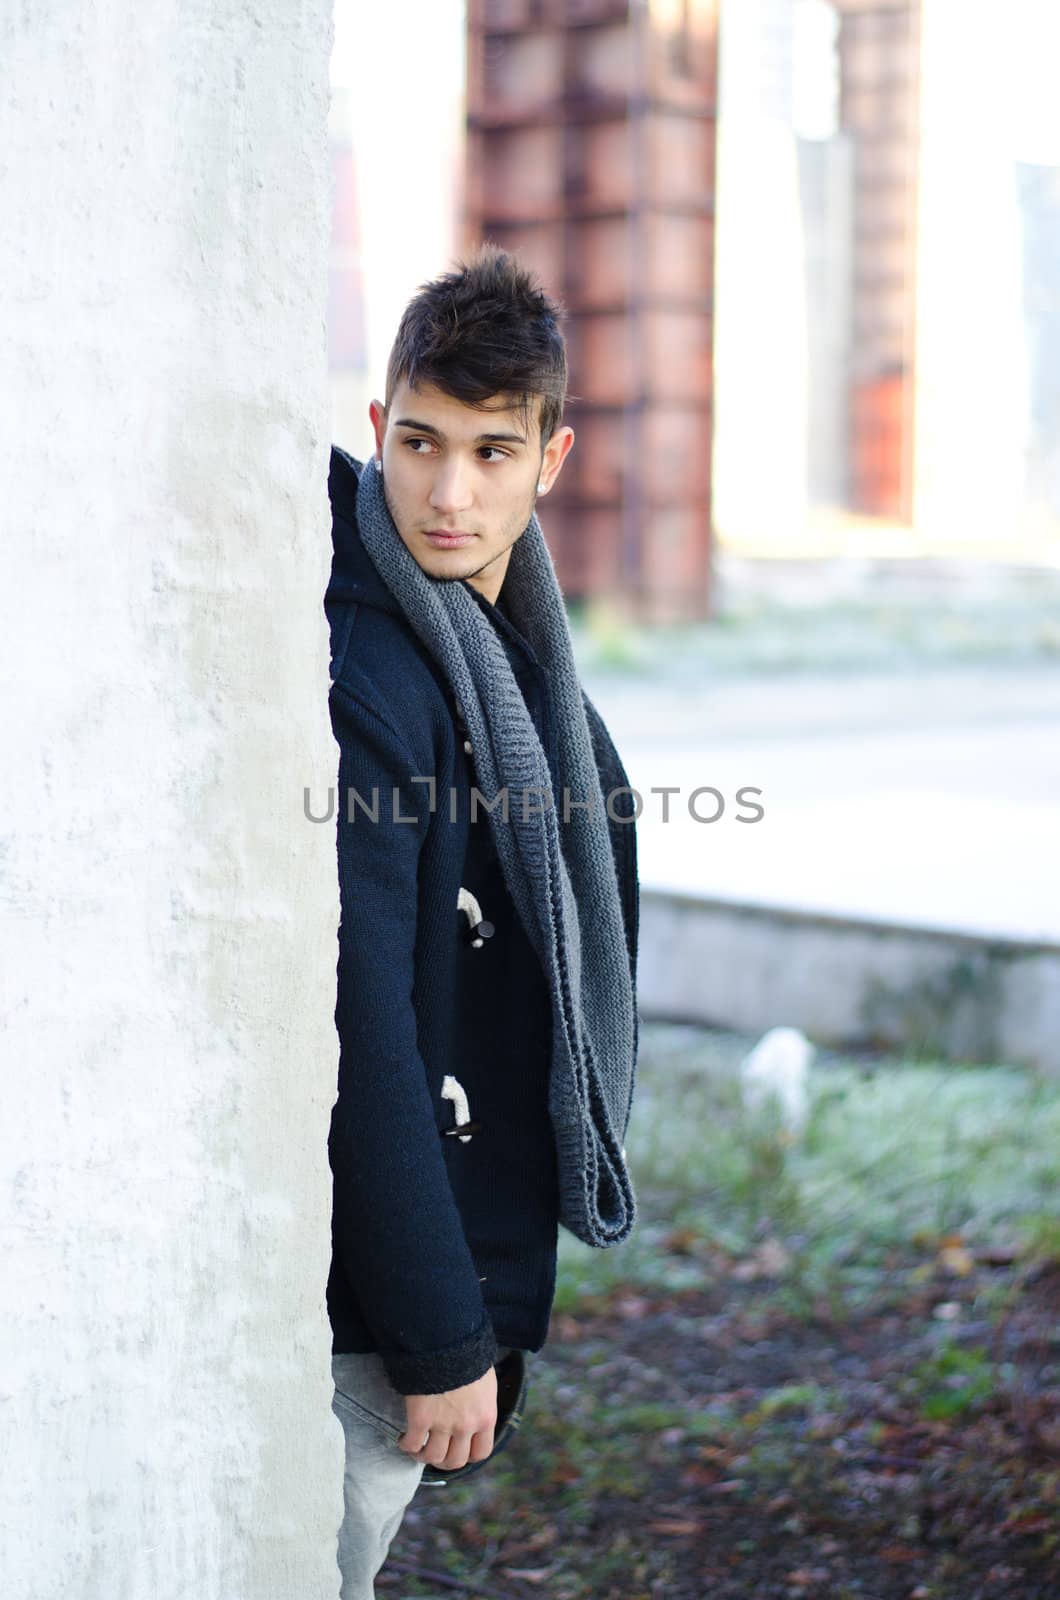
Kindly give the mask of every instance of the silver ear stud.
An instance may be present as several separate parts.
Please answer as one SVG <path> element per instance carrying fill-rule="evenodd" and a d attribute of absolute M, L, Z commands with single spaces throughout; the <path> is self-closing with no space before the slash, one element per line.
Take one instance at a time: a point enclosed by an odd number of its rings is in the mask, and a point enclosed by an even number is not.
<path fill-rule="evenodd" d="M 375 469 L 378 473 L 382 473 L 382 463 L 380 457 L 377 456 L 373 458 L 373 462 Z"/>

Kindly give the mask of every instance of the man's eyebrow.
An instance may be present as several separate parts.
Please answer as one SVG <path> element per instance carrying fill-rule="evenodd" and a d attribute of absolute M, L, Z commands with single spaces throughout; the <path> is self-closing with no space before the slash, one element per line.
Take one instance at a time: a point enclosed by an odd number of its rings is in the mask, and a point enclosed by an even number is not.
<path fill-rule="evenodd" d="M 479 435 L 475 440 L 475 444 L 498 443 L 510 443 L 527 444 L 527 436 L 512 432 L 491 432 Z M 440 440 L 444 440 L 445 436 L 442 431 L 430 424 L 411 418 L 396 419 L 394 426 L 426 433 Z"/>

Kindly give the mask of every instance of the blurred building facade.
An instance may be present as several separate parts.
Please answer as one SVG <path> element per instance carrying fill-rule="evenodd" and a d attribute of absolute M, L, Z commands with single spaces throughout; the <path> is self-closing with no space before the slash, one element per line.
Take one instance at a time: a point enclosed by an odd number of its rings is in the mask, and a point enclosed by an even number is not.
<path fill-rule="evenodd" d="M 566 306 L 571 376 L 568 415 L 579 441 L 548 505 L 548 532 L 562 586 L 569 599 L 600 595 L 648 620 L 675 620 L 708 614 L 710 573 L 715 132 L 717 0 L 468 0 L 468 143 L 466 225 L 469 242 L 484 238 L 518 251 Z"/>
<path fill-rule="evenodd" d="M 567 306 L 575 451 L 548 503 L 547 531 L 568 598 L 604 597 L 644 619 L 677 620 L 710 613 L 712 550 L 750 556 L 971 554 L 1005 560 L 1053 560 L 1060 543 L 1060 456 L 1054 399 L 1060 299 L 1052 266 L 1060 222 L 1060 124 L 1046 67 L 1050 22 L 1034 0 L 1016 0 L 1004 30 L 986 0 L 958 7 L 913 0 L 466 0 L 420 0 L 416 28 L 435 30 L 408 59 L 401 118 L 388 120 L 394 86 L 363 79 L 332 104 L 336 213 L 331 299 L 334 435 L 363 453 L 371 447 L 365 416 L 404 299 L 460 249 L 484 237 L 517 249 Z M 386 24 L 389 60 L 408 26 L 396 12 Z M 415 172 L 415 205 L 397 204 L 403 172 Z M 983 115 L 982 83 L 995 82 L 992 116 Z"/>
<path fill-rule="evenodd" d="M 847 503 L 856 511 L 909 523 L 913 507 L 913 451 L 915 391 L 915 327 L 920 59 L 919 20 L 920 0 L 837 0 L 839 72 L 839 136 L 847 140 L 855 158 L 846 171 L 850 186 L 849 301 L 851 357 L 848 382 Z M 813 141 L 800 140 L 805 159 L 813 150 Z M 836 249 L 843 250 L 843 237 L 837 228 Z"/>
<path fill-rule="evenodd" d="M 1042 264 L 1060 230 L 1060 123 L 1054 95 L 1031 68 L 1060 28 L 1045 9 L 1021 2 L 999 30 L 996 9 L 981 0 L 959 7 L 912 0 L 723 0 L 720 23 L 715 486 L 715 522 L 722 545 L 749 554 L 935 554 L 1053 562 L 1060 547 L 1060 458 L 1048 397 L 1060 298 Z M 1021 159 L 1019 125 L 1022 117 L 1037 130 L 1033 160 Z"/>
<path fill-rule="evenodd" d="M 375 447 L 368 411 L 371 398 L 383 398 L 388 355 L 403 311 L 420 284 L 449 268 L 457 251 L 464 157 L 465 14 L 463 0 L 408 0 L 401 6 L 364 7 L 359 0 L 335 0 L 335 31 L 331 62 L 330 140 L 334 181 L 329 334 L 333 439 L 363 460 Z"/>
<path fill-rule="evenodd" d="M 799 553 L 815 513 L 909 522 L 913 509 L 920 0 L 724 0 L 721 19 L 717 385 L 717 520 L 726 540 L 748 548 Z"/>

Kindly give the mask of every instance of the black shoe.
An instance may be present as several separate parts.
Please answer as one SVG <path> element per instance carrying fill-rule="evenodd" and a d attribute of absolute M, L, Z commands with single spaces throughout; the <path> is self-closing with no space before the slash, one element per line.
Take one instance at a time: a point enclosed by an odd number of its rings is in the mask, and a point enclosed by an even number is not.
<path fill-rule="evenodd" d="M 496 1365 L 497 1381 L 497 1422 L 494 1435 L 494 1445 L 491 1455 L 480 1461 L 469 1461 L 463 1468 L 447 1470 L 427 1463 L 421 1478 L 422 1484 L 439 1486 L 463 1480 L 487 1465 L 508 1442 L 522 1422 L 528 1385 L 527 1363 L 524 1350 L 513 1349 Z"/>

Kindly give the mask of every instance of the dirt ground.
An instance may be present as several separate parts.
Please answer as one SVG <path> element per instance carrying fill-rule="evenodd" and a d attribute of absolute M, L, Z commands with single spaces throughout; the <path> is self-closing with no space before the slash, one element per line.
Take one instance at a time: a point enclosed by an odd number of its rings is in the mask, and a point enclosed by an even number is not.
<path fill-rule="evenodd" d="M 739 1093 L 739 1063 L 750 1040 L 723 1032 L 649 1023 L 644 1029 L 637 1106 L 627 1137 L 640 1220 L 621 1250 L 595 1251 L 563 1234 L 549 1342 L 533 1358 L 524 1424 L 505 1450 L 463 1485 L 419 1489 L 376 1584 L 380 1600 L 533 1600 L 1060 1600 L 1060 1084 L 1014 1069 L 819 1053 L 809 1081 L 809 1124 L 795 1141 L 749 1116 Z"/>
<path fill-rule="evenodd" d="M 774 1271 L 784 1255 L 778 1240 L 768 1239 L 742 1260 L 711 1250 L 712 1287 L 653 1297 L 618 1288 L 554 1318 L 549 1343 L 535 1361 L 523 1430 L 474 1482 L 418 1492 L 378 1583 L 379 1596 L 554 1597 L 561 1600 L 1053 1600 L 1060 1598 L 1060 1263 L 1021 1264 L 977 1256 L 954 1238 L 883 1266 L 870 1298 L 787 1309 L 778 1304 Z M 677 1230 L 667 1244 L 676 1255 L 703 1247 Z M 939 1325 L 959 1335 L 938 1343 Z"/>

